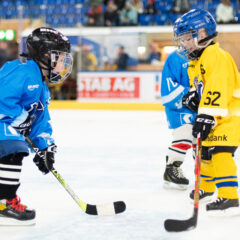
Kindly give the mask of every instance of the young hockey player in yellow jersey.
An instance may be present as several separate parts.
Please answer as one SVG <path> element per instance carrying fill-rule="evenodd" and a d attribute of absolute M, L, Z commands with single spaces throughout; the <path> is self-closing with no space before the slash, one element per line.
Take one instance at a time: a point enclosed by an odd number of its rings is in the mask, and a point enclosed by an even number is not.
<path fill-rule="evenodd" d="M 210 13 L 204 10 L 198 9 L 194 9 L 185 14 L 176 21 L 174 25 L 174 33 L 178 46 L 178 52 L 190 60 L 188 72 L 192 89 L 183 99 L 183 104 L 193 110 L 199 102 L 197 113 L 193 130 L 193 136 L 196 137 L 200 132 L 203 142 L 201 168 L 200 199 L 202 201 L 208 199 L 212 196 L 217 189 L 218 191 L 217 200 L 207 204 L 206 209 L 210 215 L 235 215 L 239 213 L 239 198 L 237 190 L 238 185 L 237 168 L 233 158 L 235 152 L 240 143 L 240 135 L 236 130 L 240 130 L 240 78 L 238 70 L 230 54 L 219 47 L 219 44 L 213 41 L 217 34 L 216 29 L 216 22 Z M 189 195 L 193 199 L 193 192 Z"/>

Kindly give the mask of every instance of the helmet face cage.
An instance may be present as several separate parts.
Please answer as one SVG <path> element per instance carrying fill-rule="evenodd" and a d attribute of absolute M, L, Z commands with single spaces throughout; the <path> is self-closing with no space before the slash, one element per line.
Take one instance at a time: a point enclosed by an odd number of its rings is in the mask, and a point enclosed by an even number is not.
<path fill-rule="evenodd" d="M 211 43 L 213 38 L 217 35 L 216 28 L 216 23 L 213 17 L 208 11 L 200 9 L 193 9 L 175 21 L 174 26 L 174 41 L 178 48 L 177 52 L 182 56 L 183 56 L 189 60 L 192 60 L 198 58 L 200 53 Z M 207 36 L 199 41 L 199 33 L 203 28 Z M 190 41 L 192 41 L 191 44 L 186 44 Z"/>
<path fill-rule="evenodd" d="M 51 64 L 51 70 L 49 75 L 49 79 L 48 81 L 52 83 L 59 83 L 64 81 L 70 74 L 72 70 L 73 60 L 72 55 L 69 53 L 56 50 L 52 50 L 51 52 L 50 50 L 50 57 L 51 61 L 50 66 Z"/>
<path fill-rule="evenodd" d="M 177 46 L 177 53 L 186 60 L 192 60 L 194 59 L 194 55 L 193 52 L 196 51 L 197 47 L 195 43 L 197 40 L 197 38 L 194 38 L 195 33 L 193 31 L 189 31 L 189 32 L 184 33 L 180 35 L 174 37 L 173 41 L 175 46 Z M 188 46 L 190 41 L 192 41 L 192 44 L 190 44 L 196 48 L 193 51 L 192 49 L 187 47 Z"/>

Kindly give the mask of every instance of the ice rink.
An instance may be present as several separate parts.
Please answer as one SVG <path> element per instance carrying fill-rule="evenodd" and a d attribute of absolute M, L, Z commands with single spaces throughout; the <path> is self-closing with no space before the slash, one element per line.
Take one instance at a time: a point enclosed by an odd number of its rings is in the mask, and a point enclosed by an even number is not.
<path fill-rule="evenodd" d="M 55 178 L 51 173 L 45 176 L 40 173 L 32 161 L 33 154 L 24 161 L 21 179 L 22 184 L 18 193 L 23 203 L 37 210 L 37 225 L 29 227 L 0 227 L 0 240 L 148 240 L 224 240 L 232 238 L 238 239 L 240 222 L 240 217 L 225 218 L 218 218 L 208 217 L 205 212 L 204 206 L 201 206 L 197 228 L 188 232 L 176 233 L 169 233 L 164 230 L 163 223 L 166 218 L 187 219 L 192 215 L 193 206 L 188 197 L 190 192 L 194 186 L 194 163 L 189 152 L 183 167 L 185 174 L 190 180 L 190 187 L 185 191 L 167 190 L 162 187 L 162 179 L 165 166 L 165 157 L 171 138 L 171 133 L 168 129 L 164 113 L 156 111 L 98 111 L 76 110 L 51 110 L 52 122 L 55 137 L 58 148 L 55 167 L 81 200 L 91 204 L 106 203 L 119 200 L 125 201 L 127 208 L 125 212 L 114 216 L 91 216 L 84 213 Z M 236 155 L 238 167 L 240 164 L 239 151 Z"/>

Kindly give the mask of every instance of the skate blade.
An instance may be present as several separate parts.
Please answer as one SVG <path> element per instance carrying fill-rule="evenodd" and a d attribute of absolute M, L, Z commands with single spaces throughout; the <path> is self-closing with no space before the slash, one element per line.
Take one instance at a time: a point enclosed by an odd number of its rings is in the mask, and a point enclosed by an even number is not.
<path fill-rule="evenodd" d="M 31 226 L 36 224 L 36 223 L 35 219 L 27 220 L 19 220 L 11 218 L 5 217 L 0 216 L 0 226 Z"/>
<path fill-rule="evenodd" d="M 182 190 L 186 190 L 188 187 L 188 185 L 180 184 L 176 184 L 172 182 L 164 181 L 163 186 L 165 189 L 171 189 Z"/>
<path fill-rule="evenodd" d="M 235 217 L 240 216 L 240 208 L 238 207 L 232 207 L 230 208 L 229 208 L 225 210 L 211 210 L 207 211 L 207 215 L 211 217 Z"/>

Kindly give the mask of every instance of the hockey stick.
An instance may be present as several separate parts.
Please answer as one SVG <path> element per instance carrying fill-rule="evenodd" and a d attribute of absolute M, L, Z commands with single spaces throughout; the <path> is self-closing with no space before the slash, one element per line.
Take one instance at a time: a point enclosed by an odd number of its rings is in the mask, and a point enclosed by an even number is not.
<path fill-rule="evenodd" d="M 201 155 L 202 141 L 199 133 L 197 139 L 196 154 L 195 173 L 195 180 L 194 199 L 194 209 L 192 217 L 186 220 L 182 220 L 170 219 L 165 220 L 164 225 L 165 229 L 170 232 L 177 232 L 189 230 L 196 228 L 198 216 L 199 202 L 199 197 L 200 177 L 200 171 Z"/>
<path fill-rule="evenodd" d="M 70 195 L 73 199 L 80 207 L 85 213 L 92 215 L 97 215 L 101 216 L 106 215 L 114 215 L 125 211 L 126 207 L 126 206 L 125 202 L 121 201 L 110 203 L 105 204 L 93 205 L 86 203 L 81 200 L 77 196 L 66 182 L 57 171 L 53 168 L 51 171 L 52 173 L 60 183 Z M 40 150 L 38 148 L 32 141 L 28 136 L 24 138 L 26 139 L 26 141 L 34 151 L 37 155 L 38 154 Z"/>

